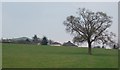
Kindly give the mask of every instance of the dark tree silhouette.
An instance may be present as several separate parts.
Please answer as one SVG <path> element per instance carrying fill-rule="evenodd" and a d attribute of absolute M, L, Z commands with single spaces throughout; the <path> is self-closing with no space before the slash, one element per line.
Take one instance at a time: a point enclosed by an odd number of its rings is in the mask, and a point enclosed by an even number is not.
<path fill-rule="evenodd" d="M 30 43 L 31 41 L 28 39 L 26 39 L 26 43 Z"/>
<path fill-rule="evenodd" d="M 43 37 L 42 41 L 41 42 L 42 45 L 47 45 L 48 44 L 48 40 L 47 37 Z"/>
<path fill-rule="evenodd" d="M 113 49 L 119 49 L 118 44 L 114 44 L 113 47 Z"/>
<path fill-rule="evenodd" d="M 65 21 L 64 20 L 64 24 L 66 27 L 66 31 L 69 32 L 74 35 L 73 41 L 75 42 L 79 42 L 79 43 L 83 42 L 87 42 L 88 44 L 88 53 L 91 54 L 92 54 L 91 51 L 92 46 L 91 46 L 93 42 L 100 42 L 98 41 L 104 42 L 104 44 L 106 43 L 107 44 L 109 40 L 109 42 L 113 42 L 111 38 L 111 35 L 114 35 L 111 31 L 110 36 L 108 31 L 107 29 L 111 26 L 112 22 L 111 17 L 106 14 L 107 13 L 99 12 L 95 12 L 88 10 L 84 8 L 79 8 L 79 11 L 77 12 L 78 16 L 74 16 L 72 15 L 67 17 Z"/>
<path fill-rule="evenodd" d="M 37 35 L 34 35 L 33 39 L 33 43 L 38 43 L 38 39 Z"/>

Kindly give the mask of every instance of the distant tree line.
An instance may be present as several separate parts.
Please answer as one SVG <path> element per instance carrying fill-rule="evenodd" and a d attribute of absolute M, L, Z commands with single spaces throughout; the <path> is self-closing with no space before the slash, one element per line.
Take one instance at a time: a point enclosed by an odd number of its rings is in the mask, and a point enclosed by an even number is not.
<path fill-rule="evenodd" d="M 17 38 L 13 39 L 1 39 L 0 43 L 1 42 L 2 43 L 12 43 L 25 44 L 38 44 L 38 43 L 42 45 L 47 45 L 48 43 L 52 43 L 52 40 L 48 40 L 47 37 L 44 36 L 42 39 L 38 38 L 37 35 L 35 35 L 31 38 L 33 39 L 30 39 L 26 37 Z"/>
<path fill-rule="evenodd" d="M 75 45 L 75 43 L 69 42 L 71 41 L 65 42 L 62 44 L 58 42 L 52 41 L 54 40 L 46 39 L 48 38 L 44 36 L 43 38 L 38 38 L 37 35 L 34 35 L 31 39 L 26 37 L 15 38 L 11 39 L 3 39 L 3 37 L 0 41 L 0 43 L 8 43 L 21 44 L 33 44 L 42 45 L 46 45 L 59 46 L 73 46 L 77 47 L 79 46 Z M 115 44 L 111 44 L 113 45 L 112 48 L 115 49 L 119 49 L 119 47 L 117 43 L 113 43 Z M 105 48 L 104 44 L 102 47 L 98 46 L 93 46 L 93 48 Z"/>

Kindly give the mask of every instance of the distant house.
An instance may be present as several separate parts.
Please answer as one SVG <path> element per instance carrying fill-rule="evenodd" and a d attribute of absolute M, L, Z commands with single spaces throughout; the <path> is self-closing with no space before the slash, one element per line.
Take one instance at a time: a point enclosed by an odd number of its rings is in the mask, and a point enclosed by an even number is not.
<path fill-rule="evenodd" d="M 110 47 L 105 47 L 105 49 L 113 49 Z"/>
<path fill-rule="evenodd" d="M 65 43 L 64 42 L 63 46 L 72 46 L 79 47 L 69 41 Z"/>
<path fill-rule="evenodd" d="M 53 46 L 61 46 L 61 43 L 55 42 L 54 42 L 49 45 Z"/>
<path fill-rule="evenodd" d="M 37 43 L 37 45 L 41 45 L 41 43 Z"/>
<path fill-rule="evenodd" d="M 101 46 L 95 46 L 92 48 L 101 48 Z"/>

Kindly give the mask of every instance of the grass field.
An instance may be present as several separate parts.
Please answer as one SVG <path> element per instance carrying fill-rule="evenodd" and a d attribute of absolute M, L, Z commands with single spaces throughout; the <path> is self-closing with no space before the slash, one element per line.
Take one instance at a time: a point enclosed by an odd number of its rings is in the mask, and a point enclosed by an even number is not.
<path fill-rule="evenodd" d="M 92 51 L 93 55 L 88 55 L 87 50 L 87 48 L 70 47 L 63 47 L 45 46 L 35 45 L 19 44 L 4 44 L 2 45 L 3 57 L 3 68 L 117 68 L 118 66 L 118 51 L 116 50 L 97 49 L 93 49 Z"/>
<path fill-rule="evenodd" d="M 2 69 L 2 44 L 0 42 L 0 69 Z"/>

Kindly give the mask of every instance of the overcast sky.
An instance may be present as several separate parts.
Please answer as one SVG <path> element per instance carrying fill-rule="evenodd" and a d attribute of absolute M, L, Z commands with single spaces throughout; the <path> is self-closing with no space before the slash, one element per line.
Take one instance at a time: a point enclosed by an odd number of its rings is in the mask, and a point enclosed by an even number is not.
<path fill-rule="evenodd" d="M 69 40 L 71 41 L 73 37 L 68 33 L 65 30 L 65 26 L 63 25 L 63 21 L 65 20 L 67 16 L 73 15 L 77 15 L 76 13 L 78 10 L 78 8 L 86 8 L 93 11 L 98 12 L 96 11 L 101 11 L 107 13 L 107 15 L 112 16 L 113 18 L 113 22 L 112 26 L 111 26 L 109 31 L 111 31 L 117 34 L 118 34 L 118 6 L 117 2 L 100 2 L 102 3 L 94 2 L 93 3 L 91 2 L 86 3 L 80 2 L 73 2 L 69 3 L 69 2 L 54 3 L 50 2 L 46 3 L 38 2 L 4 2 L 6 3 L 2 3 L 2 25 L 3 29 L 2 34 L 3 34 L 3 38 L 10 38 L 23 37 L 27 37 L 31 38 L 34 34 L 38 35 L 38 37 L 42 38 L 44 36 L 48 37 L 48 39 L 53 39 L 51 40 L 57 41 L 62 43 L 67 41 Z"/>

